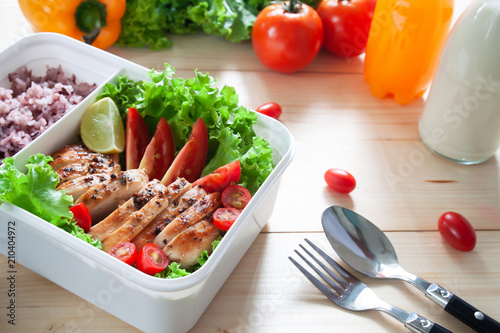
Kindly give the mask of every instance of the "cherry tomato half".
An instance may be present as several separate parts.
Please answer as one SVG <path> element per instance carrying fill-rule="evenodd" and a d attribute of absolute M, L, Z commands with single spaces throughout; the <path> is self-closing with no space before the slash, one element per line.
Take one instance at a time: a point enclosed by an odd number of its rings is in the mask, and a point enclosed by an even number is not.
<path fill-rule="evenodd" d="M 351 174 L 344 170 L 340 169 L 333 168 L 326 171 L 324 177 L 328 187 L 335 191 L 346 194 L 354 190 L 356 186 L 356 180 Z"/>
<path fill-rule="evenodd" d="M 476 234 L 474 229 L 468 220 L 460 214 L 455 212 L 446 212 L 439 217 L 438 224 L 438 229 L 442 237 L 453 247 L 458 250 L 466 252 L 473 250 L 476 244 Z"/>
<path fill-rule="evenodd" d="M 321 0 L 316 8 L 318 13 L 322 20 L 324 32 L 323 48 L 335 55 L 341 57 L 353 57 L 364 53 L 373 16 L 376 0 Z"/>
<path fill-rule="evenodd" d="M 120 260 L 129 265 L 133 265 L 136 261 L 137 257 L 137 251 L 136 247 L 134 243 L 126 242 L 124 242 L 113 247 L 109 252 L 110 255 Z"/>
<path fill-rule="evenodd" d="M 234 223 L 240 214 L 240 211 L 234 208 L 219 208 L 214 212 L 213 217 L 213 221 L 215 226 L 219 229 L 223 231 L 227 231 Z"/>
<path fill-rule="evenodd" d="M 143 246 L 138 255 L 136 264 L 136 268 L 145 273 L 149 275 L 153 275 L 162 271 L 168 266 L 169 262 L 168 258 L 165 254 L 159 247 L 152 243 L 148 243 Z"/>
<path fill-rule="evenodd" d="M 273 118 L 278 120 L 281 115 L 282 111 L 281 107 L 278 103 L 272 102 L 268 102 L 258 107 L 256 110 L 258 112 Z"/>
<path fill-rule="evenodd" d="M 88 232 L 91 227 L 92 223 L 92 221 L 90 213 L 88 209 L 84 203 L 80 203 L 70 208 L 70 210 L 72 213 L 77 225 L 82 228 L 84 232 Z"/>
<path fill-rule="evenodd" d="M 291 73 L 299 70 L 311 63 L 318 53 L 321 47 L 323 40 L 323 28 L 321 19 L 316 11 L 308 5 L 299 3 L 293 0 L 293 6 L 290 6 L 291 1 L 272 4 L 264 8 L 258 15 L 254 23 L 252 30 L 252 44 L 255 52 L 260 61 L 267 67 L 272 70 L 283 73 Z"/>
<path fill-rule="evenodd" d="M 234 184 L 227 187 L 222 193 L 222 203 L 224 207 L 229 208 L 235 208 L 239 210 L 244 209 L 252 197 L 250 193 L 244 186 Z"/>

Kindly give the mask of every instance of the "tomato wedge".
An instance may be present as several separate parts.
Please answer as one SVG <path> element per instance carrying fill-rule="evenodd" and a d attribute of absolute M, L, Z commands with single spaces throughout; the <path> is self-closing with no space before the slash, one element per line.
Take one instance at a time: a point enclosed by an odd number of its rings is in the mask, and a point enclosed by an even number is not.
<path fill-rule="evenodd" d="M 240 211 L 234 208 L 219 208 L 214 212 L 213 217 L 213 221 L 215 226 L 219 229 L 223 231 L 227 231 L 234 223 L 240 214 Z"/>
<path fill-rule="evenodd" d="M 222 193 L 222 203 L 224 207 L 229 208 L 234 208 L 240 210 L 244 209 L 247 205 L 251 198 L 250 192 L 244 187 L 240 185 L 234 184 L 227 187 Z"/>
<path fill-rule="evenodd" d="M 168 258 L 162 250 L 158 247 L 152 243 L 148 243 L 143 246 L 138 255 L 136 263 L 136 268 L 145 273 L 149 275 L 153 275 L 162 271 L 168 266 L 169 262 Z"/>
<path fill-rule="evenodd" d="M 161 118 L 157 126 L 156 131 L 151 141 L 145 151 L 142 159 L 139 165 L 139 169 L 145 168 L 149 176 L 150 180 L 155 179 L 161 179 L 164 175 L 174 160 L 175 154 L 175 147 L 173 135 L 170 127 L 165 118 Z"/>
<path fill-rule="evenodd" d="M 145 151 L 151 139 L 148 129 L 144 120 L 137 110 L 133 107 L 130 107 L 127 113 L 126 134 L 125 162 L 127 170 L 138 168 Z"/>
<path fill-rule="evenodd" d="M 193 186 L 201 185 L 207 193 L 220 192 L 222 191 L 232 183 L 238 183 L 241 175 L 241 166 L 239 160 L 236 160 L 218 168 L 211 173 L 199 179 L 193 183 Z"/>
<path fill-rule="evenodd" d="M 134 243 L 126 242 L 124 242 L 113 247 L 109 252 L 110 255 L 120 260 L 129 265 L 133 265 L 136 261 L 137 257 L 137 251 L 136 247 Z"/>
<path fill-rule="evenodd" d="M 184 146 L 179 152 L 171 165 L 160 182 L 166 186 L 180 177 L 184 177 L 187 181 L 192 182 L 196 181 L 200 176 L 205 165 L 208 149 L 208 134 L 206 126 L 203 120 L 200 117 L 193 125 L 192 131 L 188 140 Z"/>
<path fill-rule="evenodd" d="M 77 225 L 82 228 L 84 232 L 88 232 L 91 227 L 92 223 L 92 221 L 90 213 L 88 209 L 84 203 L 80 203 L 70 208 L 70 210 L 72 213 Z"/>

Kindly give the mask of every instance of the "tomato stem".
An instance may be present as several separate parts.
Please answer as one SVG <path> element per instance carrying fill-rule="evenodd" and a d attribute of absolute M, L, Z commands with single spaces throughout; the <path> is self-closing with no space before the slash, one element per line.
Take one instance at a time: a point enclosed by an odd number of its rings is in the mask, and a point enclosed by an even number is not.
<path fill-rule="evenodd" d="M 292 13 L 299 13 L 301 9 L 301 2 L 297 0 L 290 0 L 288 3 L 288 5 L 284 4 L 283 8 L 284 6 L 285 11 Z"/>

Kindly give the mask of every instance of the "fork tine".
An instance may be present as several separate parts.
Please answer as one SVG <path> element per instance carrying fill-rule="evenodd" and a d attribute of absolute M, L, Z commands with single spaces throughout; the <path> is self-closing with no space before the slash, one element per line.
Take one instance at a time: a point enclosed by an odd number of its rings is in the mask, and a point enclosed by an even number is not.
<path fill-rule="evenodd" d="M 306 258 L 299 252 L 296 249 L 295 251 L 317 274 L 331 287 L 340 295 L 344 292 L 344 289 L 339 286 L 339 284 L 334 282 L 321 271 Z M 310 253 L 300 245 L 310 256 L 314 258 L 311 253 Z M 337 281 L 337 278 L 335 278 L 335 273 L 332 277 Z M 330 270 L 329 274 L 333 273 Z M 325 269 L 325 267 L 322 268 Z M 328 270 L 327 267 L 326 270 Z M 343 284 L 342 287 L 344 287 Z"/>
<path fill-rule="evenodd" d="M 314 284 L 323 294 L 336 303 L 338 302 L 339 297 L 336 293 L 321 282 L 308 271 L 301 265 L 291 257 L 289 256 L 289 260 L 291 260 L 294 265 Z"/>
<path fill-rule="evenodd" d="M 335 261 L 323 251 L 319 248 L 313 243 L 306 238 L 305 237 L 305 241 L 315 250 L 333 267 L 334 267 L 337 272 L 345 279 L 348 281 L 353 281 L 353 279 L 357 280 L 357 278 L 356 278 L 342 267 Z"/>
<path fill-rule="evenodd" d="M 323 268 L 323 270 L 327 272 L 337 283 L 337 284 L 333 283 L 330 279 L 304 258 L 301 254 L 296 251 L 314 270 L 332 287 L 334 288 L 338 285 L 341 285 L 343 289 L 347 288 L 348 284 L 347 282 L 340 277 L 334 272 L 309 251 L 301 244 L 298 245 L 312 258 Z M 341 291 L 336 290 L 341 294 L 343 290 Z"/>

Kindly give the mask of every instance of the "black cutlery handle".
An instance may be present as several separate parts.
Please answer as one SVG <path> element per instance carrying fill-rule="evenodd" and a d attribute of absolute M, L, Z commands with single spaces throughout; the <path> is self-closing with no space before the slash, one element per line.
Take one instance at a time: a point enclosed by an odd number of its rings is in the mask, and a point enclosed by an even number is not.
<path fill-rule="evenodd" d="M 435 323 L 429 332 L 430 333 L 452 333 L 454 332 L 450 331 L 443 327 Z"/>
<path fill-rule="evenodd" d="M 465 301 L 455 295 L 453 295 L 450 299 L 445 307 L 446 311 L 454 316 L 459 319 L 477 332 L 484 333 L 496 333 L 500 332 L 500 323 L 482 312 Z"/>

